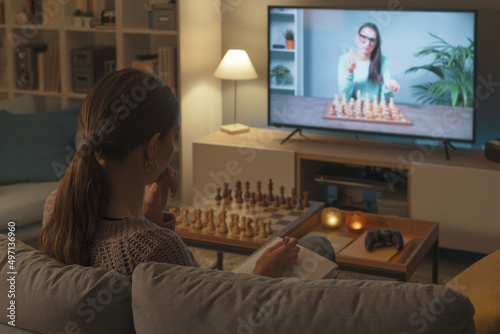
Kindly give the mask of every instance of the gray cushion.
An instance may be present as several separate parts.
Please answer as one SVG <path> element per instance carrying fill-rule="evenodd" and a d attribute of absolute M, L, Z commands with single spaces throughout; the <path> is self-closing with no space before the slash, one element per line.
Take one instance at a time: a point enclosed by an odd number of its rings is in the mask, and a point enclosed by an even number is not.
<path fill-rule="evenodd" d="M 309 281 L 292 278 L 272 279 L 250 275 L 156 263 L 146 263 L 138 266 L 132 276 L 132 303 L 137 333 L 160 333 L 168 329 L 168 333 L 329 333 L 475 333 L 473 317 L 474 309 L 468 298 L 456 291 L 444 286 L 384 281 L 328 280 Z"/>
<path fill-rule="evenodd" d="M 16 326 L 35 332 L 48 333 L 60 333 L 77 332 L 79 328 L 81 333 L 134 333 L 130 291 L 131 285 L 127 278 L 115 271 L 75 265 L 65 265 L 28 246 L 17 240 L 15 251 L 15 286 Z M 7 256 L 8 238 L 0 234 L 0 264 L 2 275 L 0 282 L 0 304 L 4 312 L 10 300 L 7 293 L 9 286 L 5 276 L 10 271 Z M 10 320 L 4 315 L 0 317 L 0 322 L 6 323 Z"/>

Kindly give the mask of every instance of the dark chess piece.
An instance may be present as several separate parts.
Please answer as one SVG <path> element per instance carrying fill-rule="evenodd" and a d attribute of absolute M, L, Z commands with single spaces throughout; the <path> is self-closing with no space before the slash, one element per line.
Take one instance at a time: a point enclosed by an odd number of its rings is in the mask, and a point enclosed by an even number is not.
<path fill-rule="evenodd" d="M 252 192 L 251 201 L 250 203 L 253 205 L 257 204 L 256 203 L 256 196 L 255 192 Z"/>
<path fill-rule="evenodd" d="M 267 195 L 263 194 L 265 195 L 262 195 L 262 200 L 259 205 L 260 206 L 267 207 L 268 205 L 267 199 Z"/>
<path fill-rule="evenodd" d="M 245 183 L 245 188 L 246 190 L 244 196 L 245 200 L 247 200 L 251 198 L 251 195 L 249 190 L 250 184 L 247 180 Z"/>
<path fill-rule="evenodd" d="M 228 195 L 228 188 L 229 190 L 228 186 L 229 187 L 228 183 L 224 183 L 224 189 L 222 194 L 222 198 L 226 199 L 226 198 Z"/>
<path fill-rule="evenodd" d="M 280 204 L 286 204 L 286 199 L 284 195 L 285 190 L 284 186 L 281 186 L 280 189 Z"/>
<path fill-rule="evenodd" d="M 221 188 L 217 188 L 217 194 L 215 198 L 216 201 L 221 201 L 222 197 L 221 196 Z"/>
<path fill-rule="evenodd" d="M 269 179 L 268 190 L 268 194 L 267 198 L 270 203 L 274 202 L 273 188 L 273 184 L 272 179 Z"/>
<path fill-rule="evenodd" d="M 257 181 L 257 188 L 256 197 L 256 201 L 260 201 L 262 199 L 261 188 L 261 181 Z"/>

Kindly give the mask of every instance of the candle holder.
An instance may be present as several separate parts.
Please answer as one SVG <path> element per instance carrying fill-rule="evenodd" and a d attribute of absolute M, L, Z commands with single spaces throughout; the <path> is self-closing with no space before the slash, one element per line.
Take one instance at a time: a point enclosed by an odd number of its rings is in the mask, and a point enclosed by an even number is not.
<path fill-rule="evenodd" d="M 321 218 L 322 224 L 323 224 L 325 228 L 334 229 L 339 228 L 342 222 L 342 216 L 341 211 L 337 208 L 329 207 L 331 208 L 326 208 L 322 210 Z"/>
<path fill-rule="evenodd" d="M 352 211 L 347 214 L 346 219 L 346 226 L 349 231 L 353 233 L 362 233 L 364 230 L 366 226 L 366 216 L 363 212 L 359 211 Z"/>

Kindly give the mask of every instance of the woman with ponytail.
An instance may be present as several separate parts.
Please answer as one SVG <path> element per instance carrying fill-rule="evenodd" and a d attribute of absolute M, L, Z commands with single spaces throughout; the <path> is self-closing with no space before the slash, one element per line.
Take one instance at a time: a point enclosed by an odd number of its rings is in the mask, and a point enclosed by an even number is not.
<path fill-rule="evenodd" d="M 338 81 L 340 94 L 345 93 L 347 99 L 353 98 L 357 99 L 357 90 L 361 91 L 361 97 L 365 98 L 367 92 L 371 99 L 375 94 L 379 101 L 383 95 L 386 100 L 393 96 L 393 92 L 400 92 L 400 85 L 392 78 L 388 58 L 382 55 L 381 46 L 382 42 L 378 27 L 373 23 L 365 23 L 359 29 L 356 38 L 358 45 L 358 49 L 354 54 L 351 49 L 348 54 L 344 54 L 340 57 L 338 69 Z"/>
<path fill-rule="evenodd" d="M 172 91 L 155 76 L 133 69 L 124 69 L 110 73 L 97 82 L 85 99 L 79 119 L 79 126 L 84 138 L 83 143 L 66 170 L 58 190 L 54 191 L 46 200 L 43 227 L 40 239 L 42 248 L 45 253 L 65 263 L 114 269 L 130 277 L 136 266 L 144 262 L 154 261 L 189 266 L 199 266 L 184 243 L 175 233 L 175 216 L 171 213 L 163 212 L 169 196 L 175 195 L 177 188 L 177 173 L 169 166 L 174 150 L 174 139 L 179 129 L 179 112 L 178 103 Z M 289 238 L 287 243 L 280 243 L 268 249 L 257 262 L 253 273 L 273 277 L 279 277 L 292 266 L 298 255 L 297 239 Z"/>

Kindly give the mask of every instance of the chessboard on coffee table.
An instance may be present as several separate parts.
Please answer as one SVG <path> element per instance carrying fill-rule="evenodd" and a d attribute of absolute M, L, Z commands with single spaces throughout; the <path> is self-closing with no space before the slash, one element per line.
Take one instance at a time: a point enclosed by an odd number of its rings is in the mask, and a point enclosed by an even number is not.
<path fill-rule="evenodd" d="M 366 214 L 367 223 L 365 231 L 384 230 L 393 230 L 400 231 L 403 235 L 414 237 L 411 246 L 398 262 L 382 261 L 359 257 L 346 256 L 342 254 L 342 250 L 336 254 L 336 261 L 340 269 L 395 278 L 400 281 L 407 281 L 428 253 L 433 251 L 432 266 L 432 282 L 437 284 L 438 274 L 438 223 L 397 217 L 371 214 Z M 336 236 L 350 237 L 354 240 L 364 236 L 364 233 L 353 233 L 347 230 L 345 223 L 339 229 L 327 229 L 319 222 L 310 222 L 303 225 L 290 235 L 299 239 L 311 232 Z M 347 212 L 342 211 L 342 221 L 344 222 Z"/>
<path fill-rule="evenodd" d="M 192 221 L 188 226 L 183 226 L 181 212 L 177 217 L 176 234 L 180 236 L 188 246 L 216 250 L 218 258 L 216 268 L 222 269 L 222 262 L 223 252 L 228 252 L 246 255 L 250 255 L 274 237 L 283 237 L 291 234 L 305 224 L 317 224 L 320 220 L 321 212 L 324 206 L 323 202 L 310 201 L 302 208 L 296 205 L 289 209 L 284 205 L 277 207 L 271 202 L 264 206 L 257 204 L 230 202 L 209 200 L 201 205 L 189 207 L 187 215 L 193 221 L 193 211 L 200 209 L 202 221 L 206 219 L 205 213 L 212 208 L 216 220 L 220 219 L 220 214 L 224 208 L 228 225 L 226 233 L 221 233 L 218 226 L 211 232 L 206 226 L 200 229 L 195 229 Z M 245 236 L 245 227 L 242 223 L 243 217 L 252 219 L 254 223 L 259 220 L 259 228 L 263 229 L 262 222 L 271 221 L 271 233 L 267 233 L 265 237 L 260 234 L 260 230 L 255 230 L 257 224 L 253 224 L 254 236 Z M 234 232 L 234 223 L 231 227 L 231 215 L 237 215 L 239 219 L 239 232 Z"/>

